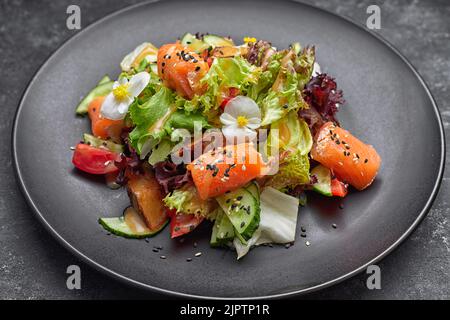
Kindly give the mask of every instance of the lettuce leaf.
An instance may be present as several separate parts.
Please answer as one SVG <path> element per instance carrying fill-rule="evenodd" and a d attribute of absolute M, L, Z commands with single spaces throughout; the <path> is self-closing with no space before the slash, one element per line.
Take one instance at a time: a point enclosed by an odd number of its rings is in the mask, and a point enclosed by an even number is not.
<path fill-rule="evenodd" d="M 176 209 L 177 213 L 192 214 L 206 218 L 212 220 L 214 219 L 216 213 L 215 209 L 217 206 L 214 199 L 208 200 L 204 200 L 200 199 L 195 186 L 191 184 L 187 184 L 179 189 L 174 190 L 162 200 L 169 209 Z"/>
<path fill-rule="evenodd" d="M 263 114 L 262 125 L 268 125 L 284 117 L 289 112 L 293 110 L 296 111 L 308 108 L 308 104 L 304 100 L 301 93 L 305 86 L 311 78 L 314 62 L 315 61 L 314 48 L 305 48 L 299 56 L 292 50 L 285 52 L 281 61 L 281 65 L 276 79 L 266 95 L 263 99 L 259 99 Z"/>
<path fill-rule="evenodd" d="M 161 143 L 163 139 L 169 135 L 176 129 L 183 128 L 192 132 L 194 128 L 194 122 L 200 122 L 205 130 L 210 127 L 205 117 L 198 113 L 187 113 L 182 110 L 177 110 L 176 99 L 175 94 L 169 89 L 165 87 L 161 87 L 156 93 L 141 104 L 137 100 L 130 106 L 129 113 L 129 118 L 136 127 L 131 131 L 129 136 L 131 145 L 141 157 L 151 152 Z M 164 154 L 161 150 L 157 155 L 153 156 L 151 163 L 163 157 Z M 163 151 L 168 150 L 168 145 L 166 142 L 163 147 Z"/>
<path fill-rule="evenodd" d="M 271 186 L 276 189 L 281 190 L 288 188 L 292 189 L 299 185 L 309 183 L 310 179 L 309 173 L 310 167 L 309 159 L 307 154 L 302 154 L 301 150 L 299 148 L 293 153 L 288 154 L 285 158 L 280 164 L 278 173 L 273 176 L 268 182 L 267 185 Z"/>
<path fill-rule="evenodd" d="M 313 139 L 309 128 L 307 124 L 303 119 L 299 118 L 295 111 L 290 111 L 287 116 L 271 124 L 270 129 L 274 129 L 278 130 L 278 135 L 270 135 L 270 139 L 278 139 L 278 146 L 283 150 L 291 152 L 296 152 L 296 149 L 300 151 L 301 155 L 307 155 L 310 151 L 313 143 Z"/>
<path fill-rule="evenodd" d="M 154 147 L 148 159 L 149 165 L 150 163 L 153 167 L 156 163 L 166 160 L 172 151 L 174 144 L 173 142 L 166 138 L 167 139 L 164 139 Z"/>
<path fill-rule="evenodd" d="M 155 94 L 142 104 L 140 104 L 138 99 L 129 107 L 129 117 L 135 126 L 129 135 L 131 146 L 140 154 L 145 143 L 151 138 L 152 140 L 152 147 L 158 144 L 161 139 L 165 134 L 162 121 L 172 110 L 172 105 L 174 102 L 174 94 L 169 88 L 161 87 Z"/>
<path fill-rule="evenodd" d="M 247 95 L 251 98 L 256 101 L 260 101 L 262 96 L 266 94 L 266 93 L 270 88 L 273 84 L 280 70 L 281 66 L 281 60 L 283 56 L 283 52 L 278 52 L 272 56 L 266 70 L 262 72 L 257 83 L 251 85 L 248 91 Z"/>
<path fill-rule="evenodd" d="M 267 243 L 276 243 L 280 244 L 292 242 L 295 240 L 299 201 L 297 198 L 285 194 L 268 186 L 261 194 L 261 202 L 260 223 L 258 228 L 246 244 L 242 244 L 240 240 L 235 237 L 233 244 L 237 252 L 237 259 L 241 258 L 247 254 L 252 246 Z"/>
<path fill-rule="evenodd" d="M 261 73 L 261 68 L 252 65 L 242 57 L 238 56 L 231 58 L 216 58 L 208 72 L 199 83 L 206 85 L 207 89 L 205 93 L 201 95 L 195 95 L 192 100 L 188 100 L 179 98 L 177 100 L 178 105 L 182 105 L 185 110 L 189 112 L 195 111 L 201 109 L 204 114 L 210 111 L 218 108 L 223 95 L 228 88 L 236 88 L 240 90 L 241 94 L 245 94 L 251 84 L 256 84 Z"/>
<path fill-rule="evenodd" d="M 201 124 L 201 129 L 207 129 L 211 127 L 208 123 L 207 119 L 202 114 L 198 113 L 187 113 L 182 110 L 178 110 L 172 114 L 165 123 L 164 127 L 167 133 L 170 134 L 176 129 L 182 128 L 188 130 L 193 133 L 194 129 L 194 125 L 196 122 Z"/>

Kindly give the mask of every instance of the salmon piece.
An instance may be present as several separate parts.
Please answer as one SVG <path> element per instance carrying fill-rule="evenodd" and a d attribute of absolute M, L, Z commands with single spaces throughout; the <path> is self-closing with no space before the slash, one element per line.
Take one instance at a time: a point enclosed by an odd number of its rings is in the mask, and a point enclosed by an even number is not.
<path fill-rule="evenodd" d="M 191 100 L 195 94 L 202 94 L 205 89 L 199 82 L 208 71 L 209 69 L 208 63 L 203 60 L 198 54 L 190 50 L 179 43 L 175 43 L 171 44 L 166 44 L 159 48 L 157 57 L 158 75 L 162 79 L 165 86 L 174 90 L 183 97 Z"/>
<path fill-rule="evenodd" d="M 381 163 L 381 159 L 376 150 L 370 145 L 364 143 L 345 130 L 335 125 L 331 122 L 326 122 L 317 133 L 315 139 L 311 152 L 311 158 L 317 161 L 326 167 L 332 170 L 336 177 L 345 182 L 360 190 L 367 188 L 374 180 L 379 170 Z"/>
<path fill-rule="evenodd" d="M 168 219 L 168 216 L 162 200 L 164 197 L 161 187 L 154 176 L 153 172 L 146 167 L 144 174 L 137 174 L 127 171 L 127 176 L 128 180 L 127 185 L 127 191 L 133 206 L 143 217 L 149 229 L 153 231 L 159 230 L 164 225 Z"/>
<path fill-rule="evenodd" d="M 235 145 L 229 145 L 223 148 L 218 148 L 205 153 L 188 165 L 187 167 L 191 172 L 192 177 L 200 198 L 204 200 L 224 194 L 228 191 L 232 191 L 246 185 L 250 181 L 262 175 L 265 171 L 266 165 L 262 159 L 261 154 L 249 143 L 243 143 Z"/>
<path fill-rule="evenodd" d="M 107 119 L 102 117 L 100 111 L 102 105 L 105 97 L 97 97 L 89 104 L 88 111 L 89 117 L 91 121 L 91 129 L 94 136 L 99 137 L 103 139 L 107 139 L 111 138 L 115 142 L 121 142 L 121 135 L 124 124 L 124 120 L 115 120 Z"/>

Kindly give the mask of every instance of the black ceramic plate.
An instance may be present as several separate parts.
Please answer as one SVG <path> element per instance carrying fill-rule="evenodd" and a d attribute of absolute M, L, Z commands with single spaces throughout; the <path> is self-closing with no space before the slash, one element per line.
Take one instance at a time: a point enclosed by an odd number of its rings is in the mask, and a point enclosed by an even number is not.
<path fill-rule="evenodd" d="M 238 1 L 166 1 L 135 6 L 111 15 L 80 32 L 50 57 L 31 82 L 18 109 L 13 135 L 13 152 L 19 182 L 29 203 L 41 221 L 58 240 L 84 260 L 108 274 L 134 285 L 172 294 L 231 298 L 283 296 L 316 290 L 350 277 L 386 255 L 410 234 L 427 212 L 437 191 L 442 174 L 445 153 L 443 131 L 438 110 L 426 86 L 408 62 L 384 41 L 352 23 L 333 14 L 302 4 L 287 2 Z M 89 120 L 75 117 L 74 108 L 79 100 L 104 74 L 118 75 L 120 59 L 138 44 L 148 40 L 157 45 L 172 41 L 187 31 L 229 35 L 238 40 L 246 36 L 271 40 L 276 47 L 286 47 L 293 41 L 316 45 L 318 60 L 323 70 L 334 76 L 345 94 L 346 103 L 339 114 L 342 125 L 364 141 L 375 146 L 384 161 L 376 182 L 364 192 L 354 192 L 344 200 L 344 210 L 338 209 L 340 201 L 311 196 L 307 207 L 300 210 L 298 228 L 305 226 L 310 246 L 306 247 L 298 229 L 296 244 L 288 250 L 283 247 L 263 247 L 252 250 L 242 261 L 236 261 L 234 252 L 209 247 L 210 228 L 204 226 L 188 237 L 184 243 L 170 240 L 168 229 L 151 239 L 150 243 L 107 235 L 96 221 L 101 216 L 119 216 L 129 203 L 126 192 L 109 190 L 102 181 L 79 173 L 72 168 L 70 146 L 74 145 L 89 128 Z M 163 260 L 152 249 L 153 245 L 161 245 L 167 258 Z M 185 259 L 200 251 L 204 254 L 188 263 Z M 194 250 L 192 243 L 198 241 L 198 247 Z"/>

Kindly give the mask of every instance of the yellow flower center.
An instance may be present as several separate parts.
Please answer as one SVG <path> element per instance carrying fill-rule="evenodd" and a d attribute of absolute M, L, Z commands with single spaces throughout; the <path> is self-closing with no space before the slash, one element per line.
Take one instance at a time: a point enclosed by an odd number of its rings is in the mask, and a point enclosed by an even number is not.
<path fill-rule="evenodd" d="M 255 43 L 257 39 L 253 37 L 244 37 L 244 39 L 243 39 L 245 43 Z"/>
<path fill-rule="evenodd" d="M 112 90 L 112 91 L 114 95 L 117 100 L 123 100 L 127 98 L 130 95 L 128 91 L 128 84 L 121 84 Z"/>
<path fill-rule="evenodd" d="M 248 123 L 248 119 L 244 116 L 238 116 L 237 119 L 237 123 L 239 127 L 245 127 Z"/>

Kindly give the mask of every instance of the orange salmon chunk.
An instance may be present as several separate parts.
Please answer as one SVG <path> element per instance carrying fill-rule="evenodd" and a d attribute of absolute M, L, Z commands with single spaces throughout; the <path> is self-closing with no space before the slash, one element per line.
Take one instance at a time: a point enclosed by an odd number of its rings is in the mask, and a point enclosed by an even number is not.
<path fill-rule="evenodd" d="M 377 152 L 373 147 L 362 142 L 346 130 L 339 127 L 330 122 L 323 125 L 317 133 L 315 139 L 311 152 L 311 158 L 317 161 L 326 167 L 332 170 L 339 179 L 348 183 L 357 189 L 362 190 L 368 187 L 374 180 L 379 170 L 381 163 L 381 159 Z"/>
<path fill-rule="evenodd" d="M 265 164 L 262 159 L 261 154 L 254 148 L 253 144 L 245 143 L 235 145 L 229 145 L 223 148 L 217 148 L 217 150 L 212 150 L 203 154 L 197 159 L 187 166 L 191 172 L 194 183 L 201 199 L 206 199 L 224 194 L 225 192 L 234 190 L 246 185 L 250 181 L 260 176 L 265 168 Z"/>
<path fill-rule="evenodd" d="M 174 43 L 172 44 L 165 44 L 158 50 L 157 63 L 159 77 L 163 80 L 163 84 L 167 87 L 177 91 L 178 94 L 188 99 L 192 99 L 195 94 L 201 94 L 204 89 L 199 82 L 208 71 L 210 66 L 196 53 L 178 43 Z"/>

